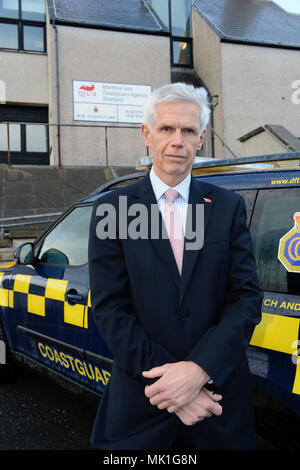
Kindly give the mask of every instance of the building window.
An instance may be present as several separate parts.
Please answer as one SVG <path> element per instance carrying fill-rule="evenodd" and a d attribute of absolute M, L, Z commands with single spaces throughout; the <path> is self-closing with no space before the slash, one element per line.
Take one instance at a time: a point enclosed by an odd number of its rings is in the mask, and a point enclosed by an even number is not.
<path fill-rule="evenodd" d="M 192 66 L 193 61 L 192 60 L 192 45 L 191 41 L 183 40 L 179 38 L 172 38 L 171 60 L 173 65 L 190 66 Z"/>
<path fill-rule="evenodd" d="M 40 52 L 46 52 L 46 47 L 45 4 L 45 0 L 0 0 L 0 48 L 7 49 L 22 50 Z"/>
<path fill-rule="evenodd" d="M 192 39 L 191 26 L 191 0 L 148 0 L 148 3 L 160 18 L 161 20 L 171 33 L 171 61 L 172 65 L 187 67 L 193 67 Z"/>
<path fill-rule="evenodd" d="M 13 49 L 17 49 L 19 48 L 18 44 L 18 26 L 14 24 L 4 23 L 0 22 L 0 47 L 3 48 Z"/>
<path fill-rule="evenodd" d="M 171 57 L 172 65 L 189 66 L 193 65 L 192 45 L 191 30 L 191 0 L 170 0 L 170 11 L 171 37 Z"/>
<path fill-rule="evenodd" d="M 9 143 L 10 151 L 16 152 L 20 152 L 21 150 L 21 126 L 18 124 L 10 124 L 9 127 L 9 133 L 7 130 L 7 125 L 5 124 L 0 124 L 0 152 L 6 152 L 7 154 L 8 148 L 8 140 L 9 138 Z"/>
<path fill-rule="evenodd" d="M 35 124 L 34 125 L 26 124 L 25 128 L 26 132 L 26 152 L 40 152 L 44 153 L 48 151 L 47 140 L 47 129 L 45 125 Z"/>
<path fill-rule="evenodd" d="M 19 0 L 1 0 L 0 3 L 0 17 L 11 18 L 15 19 L 19 18 Z"/>
<path fill-rule="evenodd" d="M 25 164 L 36 165 L 41 164 L 45 165 L 49 164 L 49 153 L 48 130 L 47 121 L 48 123 L 48 108 L 36 107 L 27 107 L 4 105 L 0 105 L 0 131 L 0 163 L 21 164 Z"/>
<path fill-rule="evenodd" d="M 190 8 L 191 10 L 190 0 L 171 0 L 170 2 L 171 24 L 171 28 L 172 36 L 189 37 L 191 36 L 190 25 Z"/>

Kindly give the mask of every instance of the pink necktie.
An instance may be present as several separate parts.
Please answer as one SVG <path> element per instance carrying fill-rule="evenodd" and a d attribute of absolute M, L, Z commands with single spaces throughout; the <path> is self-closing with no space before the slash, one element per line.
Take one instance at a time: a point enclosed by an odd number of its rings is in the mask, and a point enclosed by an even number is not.
<path fill-rule="evenodd" d="M 165 210 L 164 220 L 166 228 L 170 241 L 178 268 L 181 275 L 184 246 L 184 236 L 180 216 L 174 204 L 175 199 L 177 198 L 179 194 L 175 189 L 169 189 L 165 192 L 165 196 L 167 200 L 167 204 Z"/>

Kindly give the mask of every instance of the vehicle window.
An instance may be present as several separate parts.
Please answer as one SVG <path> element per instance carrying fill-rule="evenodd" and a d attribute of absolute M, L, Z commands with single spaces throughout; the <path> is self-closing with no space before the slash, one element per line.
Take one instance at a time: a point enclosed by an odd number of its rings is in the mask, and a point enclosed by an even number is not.
<path fill-rule="evenodd" d="M 63 219 L 45 238 L 38 256 L 38 258 L 41 262 L 46 264 L 79 266 L 88 263 L 88 242 L 90 221 L 92 210 L 92 206 L 83 206 L 76 208 Z"/>
<path fill-rule="evenodd" d="M 295 226 L 294 214 L 300 211 L 300 188 L 285 188 L 281 189 L 259 190 L 258 196 L 251 225 L 251 233 L 253 241 L 259 279 L 264 290 L 294 294 L 299 294 L 300 290 L 300 273 L 294 272 L 290 272 L 278 258 L 279 244 L 282 237 L 292 230 Z M 293 243 L 293 248 L 291 263 L 295 265 L 296 261 L 299 265 L 300 257 L 299 243 Z M 286 237 L 287 242 L 292 239 L 290 237 L 296 235 L 292 233 Z"/>
<path fill-rule="evenodd" d="M 248 226 L 249 226 L 253 209 L 254 204 L 257 193 L 257 190 L 236 190 L 235 192 L 239 193 L 244 199 L 245 200 L 246 208 L 246 213 Z"/>

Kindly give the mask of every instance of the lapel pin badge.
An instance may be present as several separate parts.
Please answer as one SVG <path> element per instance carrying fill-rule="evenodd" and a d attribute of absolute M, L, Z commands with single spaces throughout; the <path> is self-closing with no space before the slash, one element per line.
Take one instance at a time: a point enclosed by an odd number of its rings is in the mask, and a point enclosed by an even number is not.
<path fill-rule="evenodd" d="M 210 203 L 212 202 L 211 199 L 205 198 L 203 198 L 205 202 Z"/>

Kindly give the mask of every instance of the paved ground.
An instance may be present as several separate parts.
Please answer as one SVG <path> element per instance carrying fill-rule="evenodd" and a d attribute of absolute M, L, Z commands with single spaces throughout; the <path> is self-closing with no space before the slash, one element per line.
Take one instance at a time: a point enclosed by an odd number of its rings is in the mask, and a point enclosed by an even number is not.
<path fill-rule="evenodd" d="M 90 436 L 96 411 L 96 405 L 92 406 L 53 383 L 25 369 L 21 369 L 13 383 L 0 386 L 0 451 L 33 450 L 69 451 L 82 450 L 94 451 L 90 444 Z M 257 446 L 258 450 L 293 449 L 300 449 L 299 434 L 299 422 L 285 416 L 278 420 L 278 415 L 268 414 L 266 419 L 265 414 L 258 410 L 257 415 Z"/>
<path fill-rule="evenodd" d="M 48 382 L 28 371 L 23 370 L 12 384 L 0 386 L 0 450 L 92 450 L 89 441 L 94 418 L 96 412 L 95 408 L 78 399 L 56 385 Z"/>

